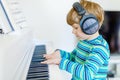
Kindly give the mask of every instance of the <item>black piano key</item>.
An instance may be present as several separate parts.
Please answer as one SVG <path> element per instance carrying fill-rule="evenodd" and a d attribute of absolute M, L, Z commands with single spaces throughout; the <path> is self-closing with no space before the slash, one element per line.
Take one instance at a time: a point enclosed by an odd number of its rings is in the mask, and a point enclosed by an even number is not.
<path fill-rule="evenodd" d="M 39 63 L 46 60 L 44 59 L 33 59 L 32 62 L 39 62 Z"/>
<path fill-rule="evenodd" d="M 30 68 L 42 67 L 48 67 L 48 65 L 44 64 L 42 65 L 31 65 Z"/>
<path fill-rule="evenodd" d="M 43 64 L 39 63 L 43 61 L 46 60 L 43 56 L 45 53 L 46 55 L 46 52 L 45 45 L 37 45 L 35 48 L 31 63 L 29 69 L 28 74 L 26 79 L 29 80 L 49 80 L 49 74 L 48 65 L 47 64 Z"/>
<path fill-rule="evenodd" d="M 45 58 L 43 57 L 33 57 L 32 60 L 36 59 L 40 59 L 43 60 L 44 59 L 45 61 Z"/>
<path fill-rule="evenodd" d="M 48 77 L 39 77 L 35 78 L 27 79 L 28 80 L 49 80 Z"/>
<path fill-rule="evenodd" d="M 36 57 L 36 56 L 32 58 L 32 60 L 35 59 L 46 59 L 43 57 Z"/>
<path fill-rule="evenodd" d="M 43 72 L 48 72 L 47 68 L 46 70 L 44 69 L 35 69 L 37 70 L 32 69 L 27 73 L 32 73 Z"/>
<path fill-rule="evenodd" d="M 37 55 L 33 55 L 33 57 L 43 57 L 44 54 L 35 54 Z"/>
<path fill-rule="evenodd" d="M 39 55 L 44 54 L 45 54 L 44 50 L 42 51 L 34 51 L 34 54 L 33 55 L 41 54 Z"/>
<path fill-rule="evenodd" d="M 49 73 L 47 72 L 43 72 L 41 73 L 32 73 L 28 74 L 28 78 L 29 76 L 38 75 L 44 75 Z"/>
<path fill-rule="evenodd" d="M 48 76 L 35 76 L 31 77 L 28 77 L 28 79 L 34 79 L 34 80 L 38 79 L 42 80 L 43 79 L 48 79 Z"/>
<path fill-rule="evenodd" d="M 45 68 L 48 68 L 48 65 L 31 65 L 29 69 L 32 68 L 43 68 L 41 67 Z"/>
<path fill-rule="evenodd" d="M 50 80 L 48 79 L 26 79 L 29 80 Z"/>
<path fill-rule="evenodd" d="M 49 77 L 49 75 L 47 74 L 33 74 L 35 73 L 32 74 L 27 76 L 28 79 L 32 78 L 45 77 Z"/>
<path fill-rule="evenodd" d="M 32 59 L 32 62 L 39 62 L 39 63 L 43 61 L 45 61 L 45 59 L 41 59 L 39 58 L 37 59 Z"/>
<path fill-rule="evenodd" d="M 29 75 L 28 74 L 27 78 L 31 78 L 40 77 L 44 77 L 42 76 L 46 77 L 50 76 L 46 73 L 45 75 L 45 73 L 41 74 L 43 73 L 39 74 L 35 74 L 33 73 Z"/>
<path fill-rule="evenodd" d="M 47 71 L 49 70 L 44 70 L 40 71 L 31 71 L 27 73 L 31 75 L 37 73 L 44 73 L 42 74 L 47 73 L 47 76 L 49 72 Z M 28 76 L 28 75 L 27 74 L 27 76 Z"/>
<path fill-rule="evenodd" d="M 39 66 L 42 65 L 40 66 L 45 65 L 47 66 L 47 64 L 42 64 L 39 62 L 31 62 L 30 66 Z"/>
<path fill-rule="evenodd" d="M 46 67 L 37 67 L 35 68 L 30 68 L 30 71 L 39 71 L 48 70 L 48 68 Z"/>

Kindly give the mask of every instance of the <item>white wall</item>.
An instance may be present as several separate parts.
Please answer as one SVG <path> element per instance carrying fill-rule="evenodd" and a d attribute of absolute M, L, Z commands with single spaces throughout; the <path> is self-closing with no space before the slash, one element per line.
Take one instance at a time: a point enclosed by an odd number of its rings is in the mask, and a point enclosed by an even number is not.
<path fill-rule="evenodd" d="M 35 38 L 42 40 L 53 41 L 54 46 L 55 48 L 59 48 L 70 51 L 72 50 L 76 42 L 76 38 L 75 37 L 72 33 L 71 31 L 72 29 L 68 24 L 67 26 L 66 20 L 66 16 L 69 10 L 72 6 L 72 4 L 76 1 L 80 1 L 78 0 L 22 0 L 22 7 L 26 16 L 26 17 L 28 21 L 29 27 L 33 29 Z M 120 12 L 120 7 L 118 7 L 120 3 L 120 0 L 90 0 L 93 1 L 98 2 L 104 9 L 105 10 L 119 10 Z"/>
<path fill-rule="evenodd" d="M 109 11 L 113 10 L 116 11 L 120 11 L 120 6 L 119 8 L 120 2 L 120 0 L 91 0 L 89 1 L 93 1 L 98 3 L 102 6 L 104 10 L 111 10 Z"/>

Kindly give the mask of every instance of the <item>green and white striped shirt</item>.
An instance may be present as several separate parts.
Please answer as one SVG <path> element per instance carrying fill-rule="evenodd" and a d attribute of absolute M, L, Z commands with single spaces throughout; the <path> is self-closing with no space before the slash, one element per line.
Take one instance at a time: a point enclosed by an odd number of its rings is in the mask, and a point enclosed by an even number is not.
<path fill-rule="evenodd" d="M 60 50 L 61 57 L 62 59 L 59 66 L 60 69 L 65 70 L 72 74 L 72 80 L 106 80 L 107 73 L 108 69 L 108 65 L 109 61 L 110 52 L 108 44 L 105 40 L 100 34 L 98 37 L 92 40 L 80 40 L 77 45 L 75 49 L 70 53 L 62 50 Z"/>

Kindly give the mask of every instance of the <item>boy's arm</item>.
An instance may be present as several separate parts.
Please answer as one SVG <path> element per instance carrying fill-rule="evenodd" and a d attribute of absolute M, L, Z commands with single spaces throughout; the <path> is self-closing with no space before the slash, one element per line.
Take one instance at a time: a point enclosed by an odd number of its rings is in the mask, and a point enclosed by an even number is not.
<path fill-rule="evenodd" d="M 74 50 L 71 52 L 67 52 L 63 50 L 58 49 L 57 52 L 59 50 L 61 57 L 61 58 L 65 58 L 73 61 L 76 53 L 76 51 Z"/>
<path fill-rule="evenodd" d="M 82 64 L 78 63 L 79 62 L 74 62 L 64 58 L 63 57 L 59 65 L 59 68 L 63 70 L 65 70 L 69 72 L 78 78 L 82 80 L 91 80 L 95 77 L 94 76 L 98 71 L 100 66 L 106 61 L 106 63 L 107 63 L 109 59 L 109 55 L 106 55 L 110 52 L 105 51 L 98 49 L 101 51 L 97 52 L 99 51 L 91 53 L 86 61 Z M 107 75 L 107 71 L 105 68 L 106 71 L 103 72 L 106 72 Z M 107 52 L 107 54 L 105 53 Z"/>

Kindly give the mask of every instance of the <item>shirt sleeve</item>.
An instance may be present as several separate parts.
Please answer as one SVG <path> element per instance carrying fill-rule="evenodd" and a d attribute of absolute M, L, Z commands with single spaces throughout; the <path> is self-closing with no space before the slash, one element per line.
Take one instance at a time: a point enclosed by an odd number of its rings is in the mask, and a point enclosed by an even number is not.
<path fill-rule="evenodd" d="M 78 63 L 79 62 L 74 62 L 70 60 L 63 58 L 62 59 L 59 65 L 59 68 L 63 70 L 65 70 L 73 75 L 78 78 L 82 80 L 91 80 L 95 77 L 94 76 L 98 71 L 100 66 L 103 65 L 104 61 L 104 58 L 102 58 L 106 56 L 100 55 L 98 54 L 100 53 L 92 52 L 88 57 L 86 61 L 82 64 Z"/>
<path fill-rule="evenodd" d="M 63 50 L 59 50 L 60 52 L 61 58 L 64 58 L 74 61 L 75 56 L 76 52 L 74 49 L 72 52 L 67 52 Z"/>

